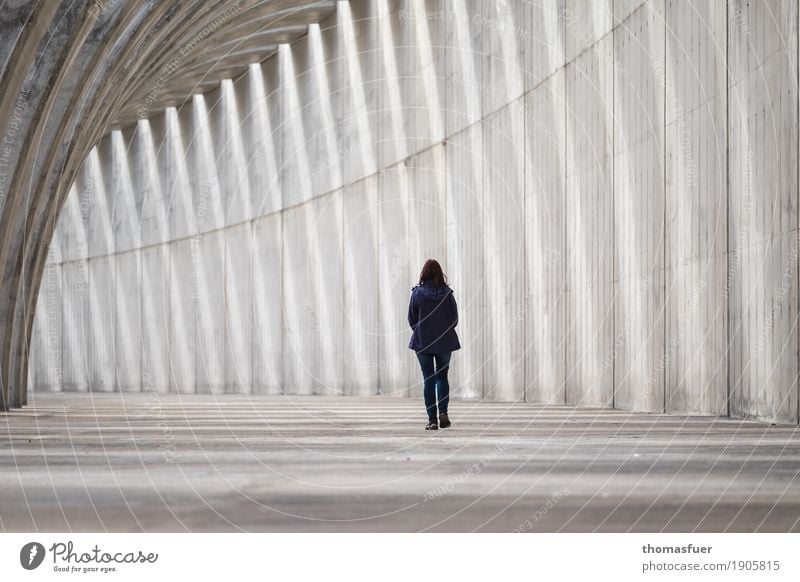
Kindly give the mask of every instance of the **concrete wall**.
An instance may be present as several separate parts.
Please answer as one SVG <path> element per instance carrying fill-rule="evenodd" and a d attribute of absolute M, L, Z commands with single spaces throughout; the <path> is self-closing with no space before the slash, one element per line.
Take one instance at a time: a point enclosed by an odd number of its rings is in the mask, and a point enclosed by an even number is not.
<path fill-rule="evenodd" d="M 455 397 L 546 402 L 798 421 L 797 361 L 798 13 L 796 1 L 579 0 L 490 2 L 478 0 L 384 0 L 341 2 L 335 15 L 239 78 L 163 114 L 106 136 L 89 157 L 61 215 L 40 294 L 33 343 L 32 385 L 41 390 L 155 390 L 176 392 L 419 395 L 420 381 L 405 319 L 408 295 L 424 259 L 437 256 L 450 276 L 461 311 L 459 330 L 463 348 L 453 361 L 452 384 Z"/>

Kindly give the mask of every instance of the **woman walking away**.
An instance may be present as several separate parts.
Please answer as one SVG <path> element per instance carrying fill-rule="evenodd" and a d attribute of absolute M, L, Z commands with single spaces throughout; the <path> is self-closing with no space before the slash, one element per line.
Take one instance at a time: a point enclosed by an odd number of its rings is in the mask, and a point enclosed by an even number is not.
<path fill-rule="evenodd" d="M 437 430 L 440 424 L 443 429 L 452 426 L 447 414 L 449 398 L 448 369 L 452 351 L 461 349 L 455 329 L 458 321 L 457 304 L 439 262 L 430 258 L 424 264 L 419 279 L 419 284 L 412 289 L 408 313 L 408 321 L 413 331 L 408 348 L 415 351 L 420 364 L 423 376 L 423 391 L 428 420 L 425 430 Z M 437 424 L 437 392 L 439 417 Z"/>

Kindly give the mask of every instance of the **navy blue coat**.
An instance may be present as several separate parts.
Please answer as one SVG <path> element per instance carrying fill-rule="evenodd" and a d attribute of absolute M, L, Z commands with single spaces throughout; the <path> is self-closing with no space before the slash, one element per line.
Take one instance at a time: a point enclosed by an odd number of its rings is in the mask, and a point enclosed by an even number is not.
<path fill-rule="evenodd" d="M 450 352 L 460 349 L 460 343 L 455 330 L 458 320 L 457 306 L 451 289 L 447 286 L 436 286 L 431 282 L 427 281 L 414 287 L 411 294 L 408 313 L 408 321 L 413 331 L 409 344 L 409 348 L 419 353 L 437 353 Z"/>

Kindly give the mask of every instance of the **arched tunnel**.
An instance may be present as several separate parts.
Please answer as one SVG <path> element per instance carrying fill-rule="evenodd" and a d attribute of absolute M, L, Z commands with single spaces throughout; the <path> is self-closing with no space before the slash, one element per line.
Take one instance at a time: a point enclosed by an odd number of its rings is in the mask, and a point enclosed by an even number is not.
<path fill-rule="evenodd" d="M 3 118 L 8 120 L 4 138 L 3 175 L 3 283 L 2 372 L 4 409 L 27 404 L 29 348 L 36 302 L 48 250 L 60 212 L 87 156 L 113 128 L 136 126 L 136 121 L 160 114 L 168 103 L 173 107 L 237 74 L 284 45 L 304 35 L 309 23 L 319 22 L 333 11 L 336 2 L 205 2 L 155 3 L 110 1 L 69 3 L 35 2 L 6 3 L 3 8 Z"/>
<path fill-rule="evenodd" d="M 15 462 L 33 439 L 35 466 L 66 450 L 102 454 L 93 467 L 110 508 L 88 515 L 93 488 L 57 484 L 36 490 L 44 474 L 24 464 L 0 488 L 6 499 L 22 495 L 31 470 L 27 507 L 0 515 L 6 528 L 16 529 L 209 530 L 519 530 L 525 520 L 536 531 L 800 531 L 798 333 L 798 6 L 796 0 L 745 2 L 741 0 L 179 0 L 5 1 L 0 7 L 0 367 L 3 455 Z M 458 348 L 449 365 L 452 426 L 425 445 L 422 373 L 410 345 L 409 297 L 428 258 L 441 261 L 458 305 Z M 152 455 L 120 471 L 127 483 L 157 473 L 145 491 L 120 488 L 105 443 Z M 210 513 L 163 473 L 179 466 L 182 454 L 202 498 L 220 501 Z M 163 521 L 137 505 L 165 491 L 174 498 Z M 81 509 L 46 518 L 43 507 L 68 497 Z M 365 458 L 379 465 L 374 475 L 353 476 Z M 261 466 L 278 494 L 254 483 Z M 445 473 L 415 481 L 412 476 L 444 466 Z M 549 519 L 528 519 L 550 500 Z M 110 507 L 133 500 L 126 514 Z"/>

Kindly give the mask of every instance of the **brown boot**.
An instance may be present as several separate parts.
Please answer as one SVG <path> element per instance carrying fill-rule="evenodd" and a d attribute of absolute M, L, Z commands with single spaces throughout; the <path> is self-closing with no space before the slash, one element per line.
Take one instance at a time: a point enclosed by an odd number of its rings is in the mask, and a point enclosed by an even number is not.
<path fill-rule="evenodd" d="M 439 425 L 440 425 L 442 429 L 449 428 L 452 424 L 449 418 L 447 413 L 441 413 L 439 416 Z"/>

